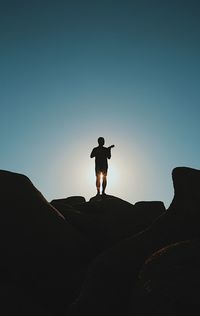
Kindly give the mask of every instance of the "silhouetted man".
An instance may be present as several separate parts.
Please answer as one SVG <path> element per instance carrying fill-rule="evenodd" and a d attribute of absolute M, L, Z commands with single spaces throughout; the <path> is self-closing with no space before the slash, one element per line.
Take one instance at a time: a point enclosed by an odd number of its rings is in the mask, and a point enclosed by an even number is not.
<path fill-rule="evenodd" d="M 102 187 L 102 193 L 104 196 L 107 183 L 107 176 L 108 164 L 107 159 L 110 159 L 111 157 L 111 148 L 113 148 L 115 146 L 113 145 L 107 148 L 105 147 L 104 146 L 105 141 L 103 137 L 99 137 L 98 140 L 98 142 L 99 146 L 94 148 L 91 153 L 90 157 L 92 158 L 95 157 L 95 166 L 96 178 L 96 182 L 97 194 L 100 194 L 100 181 L 101 175 L 103 176 Z"/>

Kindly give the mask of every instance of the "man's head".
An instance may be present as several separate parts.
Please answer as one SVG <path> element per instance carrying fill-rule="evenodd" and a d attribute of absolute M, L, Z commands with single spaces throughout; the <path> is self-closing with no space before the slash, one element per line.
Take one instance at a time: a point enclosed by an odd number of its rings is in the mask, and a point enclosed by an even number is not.
<path fill-rule="evenodd" d="M 103 137 L 99 137 L 98 140 L 98 142 L 99 146 L 103 146 L 105 143 L 105 141 Z"/>

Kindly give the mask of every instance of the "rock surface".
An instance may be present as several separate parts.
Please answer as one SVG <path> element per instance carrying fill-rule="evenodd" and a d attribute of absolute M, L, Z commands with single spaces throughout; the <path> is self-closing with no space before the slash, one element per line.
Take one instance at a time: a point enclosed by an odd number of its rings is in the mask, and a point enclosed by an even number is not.
<path fill-rule="evenodd" d="M 138 316 L 141 311 L 141 307 L 138 290 L 138 274 L 145 261 L 156 251 L 171 244 L 187 240 L 200 238 L 200 196 L 197 189 L 200 185 L 199 171 L 188 168 L 176 168 L 173 172 L 173 180 L 175 191 L 175 195 L 172 203 L 167 211 L 159 217 L 154 222 L 150 227 L 136 235 L 122 241 L 96 258 L 90 267 L 80 295 L 71 307 L 69 314 L 74 315 L 101 315 L 107 316 L 117 314 L 122 315 L 128 315 L 133 312 L 132 305 Z M 188 181 L 188 176 L 190 181 L 189 190 L 187 195 L 187 190 L 188 184 L 184 185 L 183 181 Z M 196 250 L 199 256 L 199 247 Z M 200 292 L 200 285 L 198 290 Z"/>
<path fill-rule="evenodd" d="M 200 272 L 199 268 L 200 264 L 200 244 L 199 240 L 193 240 L 191 241 L 185 241 L 173 244 L 162 249 L 154 253 L 151 257 L 147 259 L 139 274 L 140 293 L 141 295 L 140 300 L 142 303 L 143 309 L 140 314 L 148 313 L 149 316 L 170 315 L 198 315 L 200 311 L 199 291 L 200 287 Z M 133 305 L 133 311 L 135 310 L 134 303 Z"/>
<path fill-rule="evenodd" d="M 70 196 L 72 197 L 68 197 L 63 199 L 55 199 L 51 201 L 51 206 L 52 204 L 55 208 L 59 209 L 60 206 L 62 209 L 62 205 L 67 206 L 65 205 L 70 206 L 72 207 L 86 202 L 85 198 L 81 196 Z"/>
<path fill-rule="evenodd" d="M 7 283 L 16 284 L 16 288 L 21 288 L 22 292 L 29 293 L 43 306 L 51 312 L 56 311 L 59 316 L 59 311 L 64 309 L 68 304 L 74 300 L 78 293 L 88 265 L 91 259 L 91 248 L 89 242 L 67 222 L 61 213 L 49 204 L 26 176 L 5 171 L 0 171 L 0 189 L 1 187 L 0 208 L 1 217 L 0 226 L 0 246 L 1 252 L 0 271 L 4 271 L 1 277 L 1 282 Z M 2 315 L 1 307 L 0 304 L 0 314 Z"/>
<path fill-rule="evenodd" d="M 98 253 L 112 246 L 118 242 L 147 228 L 156 218 L 165 213 L 165 208 L 163 202 L 156 201 L 148 202 L 139 202 L 134 205 L 114 196 L 107 195 L 104 197 L 92 197 L 89 202 L 81 203 L 72 206 L 67 203 L 68 199 L 64 200 L 60 200 L 52 201 L 51 204 L 55 206 L 59 210 L 72 226 L 73 226 L 90 240 L 92 240 L 94 247 Z"/>
<path fill-rule="evenodd" d="M 199 296 L 200 290 L 200 275 L 199 271 L 200 257 L 200 195 L 199 191 L 200 183 L 200 171 L 191 168 L 179 167 L 173 170 L 172 175 L 174 187 L 174 198 L 167 211 L 162 202 L 139 202 L 133 205 L 114 196 L 94 197 L 88 202 L 81 196 L 55 200 L 49 204 L 26 176 L 6 171 L 0 171 L 0 210 L 1 214 L 0 229 L 0 245 L 1 253 L 0 270 L 1 282 L 0 291 L 3 302 L 0 306 L 0 315 L 21 315 L 30 314 L 57 316 L 106 316 L 119 315 L 156 316 L 195 315 L 195 309 L 200 312 Z"/>

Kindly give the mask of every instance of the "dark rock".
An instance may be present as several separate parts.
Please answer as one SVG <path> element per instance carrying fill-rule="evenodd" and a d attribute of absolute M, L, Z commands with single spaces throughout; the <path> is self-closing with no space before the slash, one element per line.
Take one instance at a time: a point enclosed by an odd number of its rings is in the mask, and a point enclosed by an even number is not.
<path fill-rule="evenodd" d="M 56 208 L 49 204 L 26 176 L 4 171 L 0 171 L 0 185 L 1 191 L 0 202 L 0 241 L 1 259 L 0 264 L 1 290 L 4 301 L 10 298 L 16 308 L 21 308 L 21 302 L 24 298 L 27 303 L 22 310 L 21 315 L 32 305 L 35 312 L 40 315 L 44 309 L 44 314 L 60 316 L 66 311 L 68 316 L 93 316 L 130 315 L 134 314 L 139 316 L 168 315 L 179 315 L 181 311 L 191 310 L 194 315 L 193 308 L 197 306 L 199 312 L 198 294 L 199 290 L 194 278 L 199 283 L 198 267 L 200 262 L 199 256 L 200 220 L 200 197 L 199 193 L 200 179 L 200 171 L 184 167 L 173 169 L 174 198 L 167 212 L 162 202 L 139 202 L 134 205 L 113 196 L 103 196 L 94 197 L 87 203 L 83 197 L 74 197 L 52 201 Z M 191 288 L 192 298 L 188 299 L 188 304 L 184 304 L 184 297 L 190 294 L 189 290 L 184 295 L 182 279 L 185 273 L 187 287 Z M 152 286 L 151 293 L 147 292 L 149 279 Z M 175 288 L 172 292 L 174 299 L 169 295 L 171 285 Z M 164 314 L 161 307 L 165 304 Z M 175 275 L 177 267 L 181 267 Z M 175 243 L 179 243 L 173 246 L 166 247 Z M 145 304 L 148 308 L 141 308 Z M 186 242 L 193 239 L 197 241 Z M 101 252 L 92 262 L 93 258 Z M 178 295 L 175 290 L 180 291 Z"/>
<path fill-rule="evenodd" d="M 86 315 L 90 316 L 94 315 L 98 316 L 105 315 L 103 316 L 118 315 L 127 315 L 129 308 L 129 302 L 131 294 L 135 289 L 136 286 L 138 273 L 146 258 L 152 254 L 152 239 L 148 230 L 140 233 L 128 239 L 122 241 L 118 244 L 99 255 L 93 262 L 90 267 L 80 295 L 68 310 L 69 315 L 83 316 Z M 157 245 L 159 250 L 160 247 Z"/>
<path fill-rule="evenodd" d="M 149 258 L 146 261 L 139 275 L 140 293 L 141 294 L 140 301 L 142 302 L 141 306 L 142 314 L 151 316 L 170 315 L 178 316 L 187 315 L 198 315 L 200 312 L 200 303 L 199 299 L 200 287 L 200 272 L 199 268 L 200 264 L 200 243 L 199 239 L 194 241 L 186 241 L 174 244 L 167 247 L 163 248 L 155 253 Z M 135 311 L 135 302 L 131 310 Z"/>
<path fill-rule="evenodd" d="M 50 204 L 54 206 L 54 207 L 58 207 L 58 210 L 60 206 L 61 208 L 63 204 L 65 206 L 67 205 L 71 206 L 75 206 L 79 204 L 84 203 L 86 202 L 85 198 L 81 196 L 70 196 L 72 197 L 68 197 L 63 199 L 55 199 L 50 202 Z"/>
<path fill-rule="evenodd" d="M 1 282 L 0 289 L 0 299 L 1 297 L 0 303 L 1 301 L 0 308 L 0 315 L 3 316 L 49 316 L 49 315 L 42 305 L 39 305 L 39 304 L 31 294 L 26 290 L 21 288 L 15 284 L 11 284 L 7 283 L 3 284 Z"/>
<path fill-rule="evenodd" d="M 186 216 L 194 221 L 194 217 L 200 221 L 200 195 L 199 191 L 200 183 L 200 170 L 184 167 L 178 167 L 173 170 L 172 174 L 174 189 L 174 197 L 168 211 L 172 211 L 182 216 Z"/>
<path fill-rule="evenodd" d="M 72 225 L 89 239 L 93 241 L 94 248 L 99 252 L 103 251 L 105 249 L 110 247 L 118 242 L 147 228 L 155 219 L 166 211 L 163 202 L 139 202 L 134 205 L 114 196 L 107 195 L 103 197 L 99 196 L 91 198 L 89 202 L 77 204 L 75 207 L 71 207 L 67 204 L 63 203 L 58 204 L 54 204 L 57 208 L 65 217 L 71 225 Z"/>
<path fill-rule="evenodd" d="M 200 184 L 199 171 L 193 170 L 189 168 L 176 168 L 173 172 L 173 178 L 175 190 L 175 195 L 172 203 L 167 211 L 162 215 L 156 219 L 150 227 L 134 236 L 122 241 L 96 258 L 90 267 L 89 271 L 80 295 L 69 311 L 73 315 L 101 315 L 108 316 L 117 314 L 122 315 L 130 314 L 130 303 L 137 306 L 138 298 L 138 274 L 146 259 L 156 251 L 168 245 L 186 240 L 200 238 L 200 201 L 197 188 Z M 182 184 L 182 181 L 188 181 L 189 177 L 190 186 Z"/>
<path fill-rule="evenodd" d="M 45 199 L 26 176 L 6 171 L 0 171 L 0 187 L 1 191 L 0 202 L 0 241 L 1 259 L 0 263 L 1 279 L 4 279 L 4 283 L 11 283 L 31 293 L 35 299 L 51 312 L 55 311 L 57 316 L 69 303 L 73 301 L 78 294 L 88 265 L 91 259 L 91 248 L 87 240 L 67 222 L 61 213 L 48 203 Z"/>
<path fill-rule="evenodd" d="M 174 199 L 176 202 L 186 200 L 184 201 L 189 201 L 189 200 L 194 202 L 196 201 L 200 201 L 199 187 L 200 181 L 200 170 L 195 169 L 187 167 L 178 167 L 173 169 L 172 173 L 172 177 L 174 186 L 174 190 L 175 194 Z"/>

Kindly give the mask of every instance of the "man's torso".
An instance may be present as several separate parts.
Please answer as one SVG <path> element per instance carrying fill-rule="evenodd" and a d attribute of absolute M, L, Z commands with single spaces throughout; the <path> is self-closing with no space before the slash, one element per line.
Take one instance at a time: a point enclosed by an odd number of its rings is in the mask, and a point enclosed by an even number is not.
<path fill-rule="evenodd" d="M 108 154 L 108 149 L 105 147 L 96 147 L 95 149 L 94 147 L 95 164 L 96 171 L 97 170 L 107 170 L 108 166 L 107 160 Z"/>

